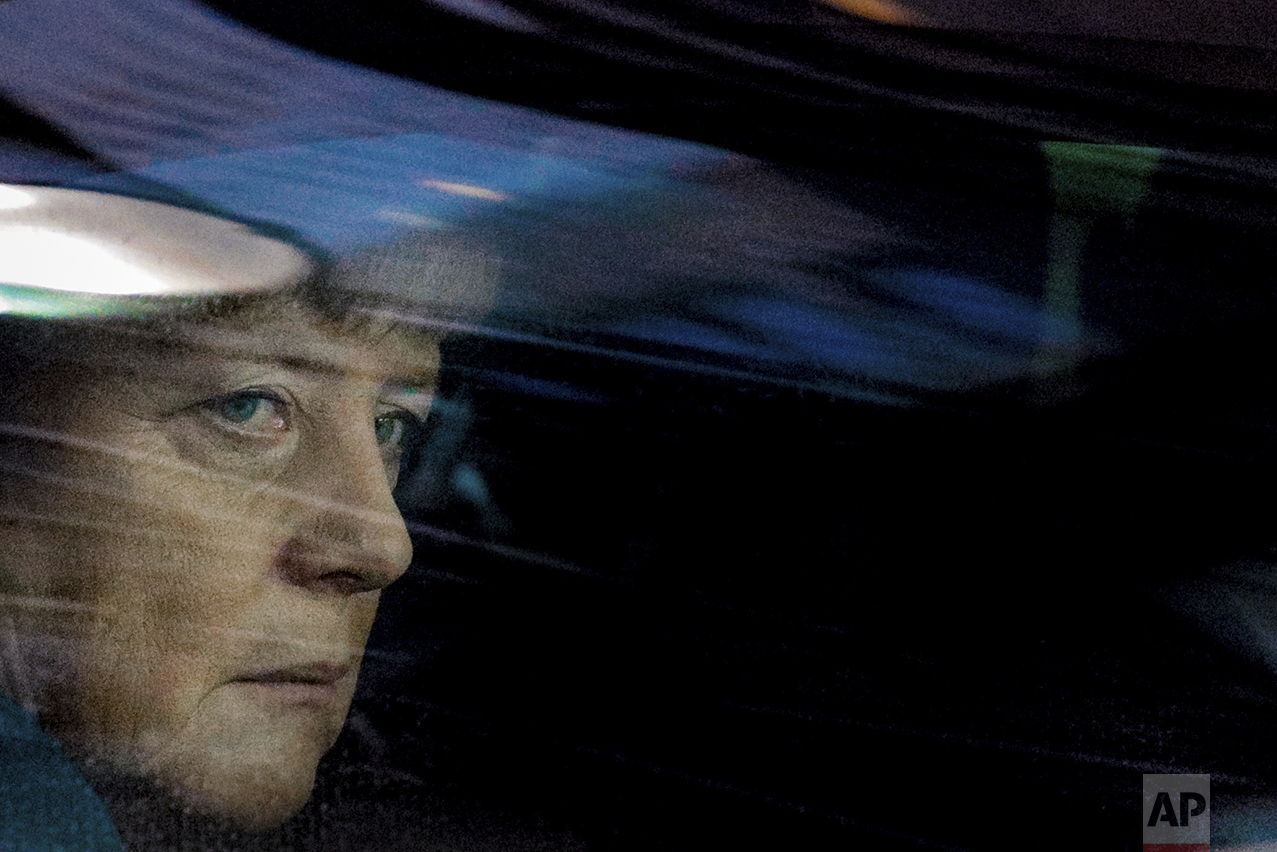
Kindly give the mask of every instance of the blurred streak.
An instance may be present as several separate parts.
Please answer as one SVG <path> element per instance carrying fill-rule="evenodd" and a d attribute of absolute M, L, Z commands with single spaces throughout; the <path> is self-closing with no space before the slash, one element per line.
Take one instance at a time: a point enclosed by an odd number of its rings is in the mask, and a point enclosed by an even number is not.
<path fill-rule="evenodd" d="M 0 314 L 15 316 L 38 317 L 46 319 L 61 319 L 118 316 L 138 316 L 144 313 L 145 304 L 133 297 L 107 296 L 20 286 L 10 288 L 0 284 Z"/>
<path fill-rule="evenodd" d="M 1100 347 L 1104 329 L 1061 326 L 1060 312 L 1042 303 L 1036 269 L 1012 282 L 950 262 L 943 232 L 952 213 L 939 209 L 922 228 L 908 222 L 874 185 L 832 186 L 828 176 L 798 175 L 723 150 L 564 119 L 467 97 L 305 53 L 180 0 L 66 0 L 58 7 L 0 7 L 0 48 L 19 59 L 0 89 L 129 172 L 87 177 L 80 184 L 118 193 L 156 186 L 249 219 L 281 226 L 353 265 L 372 289 L 397 297 L 400 310 L 438 323 L 437 286 L 423 287 L 433 232 L 470 236 L 492 256 L 502 279 L 468 304 L 491 311 L 478 333 L 523 335 L 621 357 L 904 403 L 920 392 L 961 391 L 1030 374 L 1039 342 L 1048 336 L 1070 364 Z M 156 43 L 182 61 L 161 61 L 146 48 Z M 84 27 L 64 26 L 72 9 Z"/>
<path fill-rule="evenodd" d="M 1162 152 L 1158 148 L 1065 142 L 1045 142 L 1040 144 L 1049 165 L 1052 192 L 1059 207 L 1071 214 L 1096 218 L 1115 213 L 1125 217 L 1134 216 L 1147 194 L 1151 179 L 1158 167 Z"/>
<path fill-rule="evenodd" d="M 907 406 L 916 401 L 904 394 L 895 393 L 866 382 L 857 382 L 855 377 L 828 377 L 823 381 L 788 375 L 776 375 L 742 367 L 736 368 L 708 363 L 688 353 L 679 358 L 675 351 L 665 355 L 621 349 L 614 346 L 574 342 L 563 338 L 525 333 L 487 326 L 454 323 L 438 324 L 429 323 L 430 327 L 498 340 L 533 344 L 548 349 L 594 356 L 603 360 L 635 363 L 682 372 L 718 377 L 733 382 L 762 383 L 852 397 L 889 405 Z M 688 342 L 687 338 L 675 335 L 676 342 Z M 660 342 L 661 338 L 653 333 L 649 340 Z"/>
<path fill-rule="evenodd" d="M 413 212 L 390 209 L 386 209 L 376 214 L 379 220 L 395 225 L 419 231 L 428 230 L 437 230 L 446 227 L 448 223 L 443 219 Z"/>
<path fill-rule="evenodd" d="M 367 138 L 341 138 L 304 144 L 248 149 L 150 165 L 129 174 L 86 179 L 85 184 L 106 190 L 128 190 L 130 180 L 138 177 L 174 188 L 244 217 L 283 225 L 325 249 L 343 253 L 408 236 L 416 229 L 465 228 L 492 213 L 494 202 L 510 202 L 528 209 L 574 203 L 584 210 L 602 197 L 622 198 L 651 187 L 675 192 L 684 183 L 669 173 L 679 168 L 695 172 L 728 156 L 716 149 L 606 129 L 583 128 L 564 121 L 527 131 L 508 121 L 508 110 L 476 101 L 465 127 L 502 134 L 501 140 L 473 139 L 470 134 L 449 131 L 408 133 Z"/>
<path fill-rule="evenodd" d="M 0 463 L 0 471 L 11 484 L 18 477 L 55 485 L 58 489 L 108 497 L 116 501 L 125 500 L 141 506 L 172 506 L 168 498 L 141 494 L 128 486 L 47 472 L 46 468 L 32 468 L 14 460 L 21 451 L 11 446 Z M 71 436 L 59 430 L 41 429 L 0 422 L 0 436 L 9 436 L 121 459 L 138 466 L 143 465 L 186 473 L 190 468 L 181 460 L 158 458 L 148 452 L 124 449 L 115 445 Z M 276 485 L 254 483 L 253 487 L 263 494 L 270 493 L 302 506 L 348 514 L 361 513 L 373 518 L 383 517 L 379 512 L 355 508 L 338 498 L 325 498 L 314 494 Z M 2 517 L 12 520 L 29 520 L 81 526 L 85 523 L 70 517 L 62 517 L 9 510 Z M 206 477 L 238 487 L 244 487 L 246 483 L 244 476 L 229 473 L 207 472 Z M 153 536 L 168 536 L 176 541 L 181 539 L 170 531 L 139 527 L 138 532 Z M 97 525 L 104 529 L 119 529 L 118 524 L 103 522 Z M 205 515 L 230 520 L 239 518 L 233 513 L 224 515 Z"/>
<path fill-rule="evenodd" d="M 511 523 L 494 501 L 484 475 L 479 469 L 468 463 L 463 462 L 454 466 L 450 480 L 455 492 L 478 512 L 486 535 L 494 538 L 509 534 Z"/>
<path fill-rule="evenodd" d="M 1053 0 L 1020 0 L 1012 3 L 1001 0 L 907 0 L 915 15 L 925 15 L 929 26 L 988 33 L 1011 33 L 1033 36 L 1052 34 L 1074 37 L 1071 45 L 1081 45 L 1085 39 L 1119 39 L 1167 43 L 1178 48 L 1181 56 L 1191 53 L 1191 47 L 1209 45 L 1235 45 L 1271 50 L 1277 41 L 1277 6 L 1267 0 L 1217 0 L 1208 4 L 1197 0 L 1073 0 L 1067 4 Z M 823 0 L 834 5 L 855 4 L 861 0 Z M 1125 52 L 1113 45 L 1107 48 L 1118 53 Z"/>
<path fill-rule="evenodd" d="M 1242 560 L 1215 567 L 1201 575 L 1169 584 L 1159 592 L 1159 599 L 1170 609 L 1187 617 L 1238 655 L 1253 661 L 1277 676 L 1277 565 L 1268 560 Z"/>
<path fill-rule="evenodd" d="M 1053 402 L 1077 391 L 1070 388 L 1079 360 L 1078 338 L 1084 333 L 1081 317 L 1080 286 L 1084 257 L 1097 223 L 1115 215 L 1121 224 L 1128 223 L 1142 205 L 1161 156 L 1157 148 L 1049 142 L 1041 144 L 1047 161 L 1053 205 L 1049 237 L 1049 259 L 1045 284 L 1043 333 L 1031 369 L 1039 377 L 1050 381 L 1038 390 L 1044 402 Z"/>
<path fill-rule="evenodd" d="M 930 22 L 922 15 L 890 0 L 821 0 L 829 5 L 862 18 L 885 24 L 908 26 L 929 26 Z"/>
<path fill-rule="evenodd" d="M 519 190 L 478 179 L 517 157 L 572 161 L 596 169 L 634 171 L 705 147 L 547 115 L 524 108 L 476 99 L 312 54 L 257 33 L 187 0 L 63 0 L 57 3 L 0 5 L 0 52 L 10 58 L 0 88 L 17 105 L 61 128 L 95 154 L 123 169 L 139 169 L 171 162 L 220 157 L 237 152 L 284 159 L 280 171 L 310 169 L 310 178 L 334 181 L 336 190 L 358 187 L 376 161 L 378 138 L 417 133 L 452 142 L 439 147 L 445 164 L 460 166 L 456 173 L 423 169 L 405 176 L 405 185 L 423 177 L 508 191 Z M 346 172 L 342 158 L 349 149 L 322 147 L 333 140 L 368 141 L 362 169 Z M 234 180 L 237 160 L 216 160 L 227 180 Z M 214 171 L 203 182 L 215 198 L 224 195 Z M 553 167 L 542 175 L 548 186 L 556 177 Z"/>
<path fill-rule="evenodd" d="M 1081 763 L 1119 768 L 1152 774 L 1174 774 L 1190 771 L 1193 767 L 1110 757 L 1105 755 L 1045 748 L 1016 742 L 1012 740 L 996 740 L 955 734 L 947 731 L 884 724 L 861 719 L 835 718 L 823 714 L 770 707 L 757 707 L 728 702 L 727 706 L 758 714 L 796 718 L 806 721 L 819 721 L 878 732 L 937 740 L 956 741 L 979 748 L 1002 751 L 1008 751 Z M 1211 772 L 1222 782 L 1240 784 L 1253 783 L 1253 779 L 1242 776 L 1218 774 Z"/>
<path fill-rule="evenodd" d="M 384 75 L 356 73 L 256 34 L 215 15 L 196 3 L 158 0 L 66 0 L 62 2 L 0 5 L 0 50 L 10 59 L 0 86 L 18 105 L 56 125 L 109 162 L 128 167 L 236 148 L 315 140 L 352 133 L 365 134 L 422 128 L 422 104 L 403 104 L 401 95 L 415 87 Z M 446 110 L 433 116 L 447 120 Z"/>
<path fill-rule="evenodd" d="M 428 226 L 400 240 L 373 246 L 340 259 L 332 267 L 328 280 L 343 292 L 375 295 L 376 304 L 402 305 L 406 300 L 414 312 L 436 319 L 481 318 L 491 308 L 499 285 L 500 273 L 498 260 L 463 238 Z"/>
<path fill-rule="evenodd" d="M 419 181 L 419 185 L 448 193 L 497 202 L 509 200 L 507 194 L 480 187 L 431 179 Z"/>
<path fill-rule="evenodd" d="M 432 4 L 476 20 L 496 25 L 504 29 L 530 33 L 542 33 L 545 29 L 534 20 L 503 3 L 492 0 L 425 0 Z"/>

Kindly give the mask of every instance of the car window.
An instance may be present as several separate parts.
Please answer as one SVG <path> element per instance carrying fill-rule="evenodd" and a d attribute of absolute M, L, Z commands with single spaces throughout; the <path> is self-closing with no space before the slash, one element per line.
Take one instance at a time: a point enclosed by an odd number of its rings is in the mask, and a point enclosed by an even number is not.
<path fill-rule="evenodd" d="M 0 318 L 10 375 L 3 380 L 6 559 L 0 561 L 0 758 L 28 779 L 0 823 L 33 848 L 483 849 L 942 848 L 1137 844 L 1142 775 L 1211 775 L 1213 843 L 1240 849 L 1271 842 L 1270 716 L 1273 700 L 1270 371 L 1274 202 L 1268 10 L 1251 3 L 1214 11 L 856 2 L 750 4 L 477 2 L 255 5 L 219 0 L 0 3 Z M 102 291 L 117 261 L 159 289 Z"/>

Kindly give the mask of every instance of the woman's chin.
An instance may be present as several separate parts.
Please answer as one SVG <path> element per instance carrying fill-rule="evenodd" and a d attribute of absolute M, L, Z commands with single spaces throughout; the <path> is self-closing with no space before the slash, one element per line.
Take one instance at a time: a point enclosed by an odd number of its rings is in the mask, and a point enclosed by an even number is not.
<path fill-rule="evenodd" d="M 164 790 L 170 798 L 182 804 L 186 810 L 246 832 L 263 832 L 276 828 L 300 811 L 310 797 L 314 784 L 314 769 L 304 776 L 281 779 L 275 777 L 251 780 L 238 790 L 210 789 L 199 786 L 181 786 L 165 785 Z"/>
<path fill-rule="evenodd" d="M 86 773 L 94 789 L 106 804 L 126 849 L 235 848 L 252 844 L 252 840 L 279 827 L 300 810 L 309 797 L 309 789 L 302 795 L 285 796 L 278 793 L 266 799 L 253 802 L 225 797 L 216 799 L 188 791 L 161 786 L 153 780 L 110 770 L 97 769 Z"/>
<path fill-rule="evenodd" d="M 277 828 L 301 810 L 311 796 L 314 785 L 317 760 L 268 763 L 244 760 L 234 767 L 183 763 L 156 767 L 144 772 L 135 767 L 123 768 L 123 762 L 91 758 L 80 762 L 87 778 L 106 803 L 123 835 L 150 836 L 174 832 L 261 833 Z"/>
<path fill-rule="evenodd" d="M 211 690 L 191 713 L 153 711 L 146 714 L 97 702 L 92 726 L 84 725 L 77 731 L 58 732 L 68 754 L 82 764 L 103 768 L 118 779 L 136 779 L 135 787 L 150 788 L 185 811 L 251 831 L 265 831 L 280 825 L 302 808 L 312 793 L 319 761 L 340 734 L 349 704 L 349 696 L 342 693 L 323 702 L 290 701 L 275 695 L 257 696 L 251 685 L 233 685 Z M 136 731 L 131 737 L 119 735 L 132 725 Z"/>

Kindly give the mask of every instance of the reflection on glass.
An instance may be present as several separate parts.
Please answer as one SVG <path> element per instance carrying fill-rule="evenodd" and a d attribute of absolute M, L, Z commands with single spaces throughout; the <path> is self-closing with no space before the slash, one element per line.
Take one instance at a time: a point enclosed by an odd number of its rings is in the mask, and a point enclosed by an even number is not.
<path fill-rule="evenodd" d="M 270 291 L 305 276 L 312 264 L 303 253 L 287 243 L 261 235 L 242 224 L 210 215 L 149 201 L 78 190 L 0 185 L 0 313 L 51 316 L 138 311 L 145 303 L 135 300 L 111 301 L 109 296 L 200 297 Z"/>

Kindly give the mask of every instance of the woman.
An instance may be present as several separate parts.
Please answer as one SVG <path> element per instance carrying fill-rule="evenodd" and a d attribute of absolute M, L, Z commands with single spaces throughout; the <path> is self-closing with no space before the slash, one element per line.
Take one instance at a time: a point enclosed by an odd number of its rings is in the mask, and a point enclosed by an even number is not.
<path fill-rule="evenodd" d="M 407 440 L 429 409 L 439 363 L 434 335 L 370 310 L 277 241 L 237 231 L 240 267 L 245 254 L 271 260 L 253 293 L 150 302 L 142 317 L 5 321 L 7 375 L 3 379 L 3 545 L 0 549 L 0 607 L 4 628 L 1 733 L 24 729 L 13 705 L 23 706 L 86 772 L 108 789 L 144 788 L 193 812 L 254 831 L 280 824 L 310 796 L 317 764 L 344 724 L 380 591 L 407 570 L 412 546 L 392 495 Z M 168 278 L 233 262 L 216 256 L 226 234 L 202 242 L 185 212 L 162 208 L 128 245 Z M 485 280 L 481 260 L 466 265 L 455 251 L 422 250 L 418 267 L 445 256 L 450 280 Z M 97 216 L 57 226 L 80 240 L 119 216 Z M 8 837 L 23 838 L 11 789 Z M 39 821 L 48 801 L 37 796 L 25 818 Z M 182 251 L 167 220 L 182 219 Z M 65 769 L 47 754 L 34 764 Z"/>

